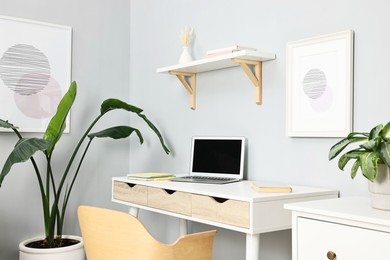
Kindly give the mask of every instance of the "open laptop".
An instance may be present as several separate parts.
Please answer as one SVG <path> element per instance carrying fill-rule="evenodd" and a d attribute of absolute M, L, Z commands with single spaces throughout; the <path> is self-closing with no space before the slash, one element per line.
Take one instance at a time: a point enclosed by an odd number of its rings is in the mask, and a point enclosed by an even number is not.
<path fill-rule="evenodd" d="M 190 172 L 189 176 L 180 177 L 172 179 L 171 181 L 184 182 L 190 182 L 214 184 L 222 184 L 240 181 L 243 180 L 245 147 L 245 137 L 192 137 L 191 153 Z"/>

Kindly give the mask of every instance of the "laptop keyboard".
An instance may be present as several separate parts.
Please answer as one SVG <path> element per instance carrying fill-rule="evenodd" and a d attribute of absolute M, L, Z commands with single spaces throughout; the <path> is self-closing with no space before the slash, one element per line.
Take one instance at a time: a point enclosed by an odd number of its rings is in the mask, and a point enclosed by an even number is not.
<path fill-rule="evenodd" d="M 180 177 L 184 179 L 201 180 L 205 180 L 226 181 L 231 181 L 236 179 L 234 178 L 219 177 L 203 176 L 182 176 L 184 177 Z"/>
<path fill-rule="evenodd" d="M 225 177 L 211 176 L 194 176 L 188 175 L 190 176 L 184 176 L 178 177 L 171 179 L 171 181 L 182 182 L 198 183 L 213 184 L 223 184 L 240 181 L 240 179 L 234 178 Z"/>

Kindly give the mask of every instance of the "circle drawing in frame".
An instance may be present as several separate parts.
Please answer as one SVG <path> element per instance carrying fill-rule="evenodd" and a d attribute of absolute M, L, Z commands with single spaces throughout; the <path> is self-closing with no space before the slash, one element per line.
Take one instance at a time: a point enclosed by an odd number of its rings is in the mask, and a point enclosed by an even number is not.
<path fill-rule="evenodd" d="M 50 74 L 51 74 L 49 61 L 45 54 L 35 47 L 27 44 L 17 44 L 8 48 L 4 53 L 0 60 L 0 77 L 9 89 L 20 95 L 31 95 L 36 94 L 43 90 L 47 85 L 50 79 Z"/>
<path fill-rule="evenodd" d="M 323 70 L 317 68 L 313 68 L 308 71 L 305 75 L 302 84 L 304 94 L 309 98 L 309 102 L 311 107 L 318 112 L 324 112 L 328 110 L 331 106 L 333 102 L 333 97 L 331 89 L 328 85 L 327 77 Z"/>

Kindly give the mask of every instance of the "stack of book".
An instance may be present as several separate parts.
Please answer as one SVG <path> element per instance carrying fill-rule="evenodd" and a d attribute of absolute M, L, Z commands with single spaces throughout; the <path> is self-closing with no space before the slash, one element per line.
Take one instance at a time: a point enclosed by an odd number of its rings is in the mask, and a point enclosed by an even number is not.
<path fill-rule="evenodd" d="M 133 174 L 127 174 L 127 178 L 129 179 L 142 180 L 152 181 L 167 180 L 174 178 L 175 178 L 175 175 L 167 173 L 135 173 Z"/>
<path fill-rule="evenodd" d="M 265 184 L 258 182 L 253 182 L 251 188 L 258 192 L 275 193 L 290 193 L 292 192 L 292 188 L 290 186 L 280 185 L 271 185 Z"/>
<path fill-rule="evenodd" d="M 237 45 L 235 45 L 233 46 L 227 47 L 219 49 L 211 50 L 206 52 L 206 56 L 207 58 L 222 55 L 239 51 L 246 50 L 256 51 L 256 49 L 255 48 L 245 47 Z"/>

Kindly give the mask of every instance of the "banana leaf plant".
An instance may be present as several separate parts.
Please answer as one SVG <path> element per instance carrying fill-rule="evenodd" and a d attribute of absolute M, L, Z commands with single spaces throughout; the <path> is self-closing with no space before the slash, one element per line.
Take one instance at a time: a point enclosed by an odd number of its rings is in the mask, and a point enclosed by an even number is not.
<path fill-rule="evenodd" d="M 64 170 L 60 172 L 52 168 L 52 159 L 54 150 L 64 131 L 66 119 L 73 104 L 76 97 L 77 87 L 76 82 L 72 82 L 67 92 L 60 101 L 55 115 L 52 117 L 42 138 L 24 138 L 18 130 L 18 127 L 7 121 L 0 119 L 0 127 L 11 129 L 17 135 L 18 140 L 13 150 L 10 154 L 5 163 L 0 174 L 0 188 L 4 179 L 10 172 L 13 165 L 30 160 L 34 169 L 38 182 L 42 202 L 45 233 L 45 238 L 38 247 L 45 248 L 61 247 L 63 244 L 62 234 L 66 210 L 72 189 L 91 143 L 96 138 L 110 138 L 117 139 L 126 138 L 135 132 L 141 144 L 143 143 L 143 136 L 139 130 L 130 126 L 116 126 L 92 133 L 91 131 L 97 122 L 110 111 L 117 110 L 123 110 L 137 114 L 157 136 L 165 152 L 169 154 L 169 150 L 165 144 L 162 136 L 159 131 L 154 125 L 143 113 L 142 109 L 117 99 L 107 99 L 101 105 L 100 112 L 81 137 L 73 151 L 67 164 Z M 38 152 L 42 152 L 46 161 L 46 168 L 41 172 L 33 156 Z M 83 149 L 81 156 L 76 157 L 82 147 Z"/>
<path fill-rule="evenodd" d="M 359 168 L 365 178 L 372 182 L 378 177 L 378 164 L 384 164 L 390 169 L 390 139 L 389 135 L 390 129 L 390 122 L 384 126 L 381 124 L 374 127 L 369 133 L 365 132 L 351 132 L 348 136 L 332 146 L 329 152 L 328 159 L 331 160 L 338 156 L 348 145 L 355 143 L 360 143 L 357 147 L 341 155 L 338 162 L 339 169 L 344 170 L 347 163 L 351 160 L 355 161 L 351 169 L 351 174 L 352 180 L 356 175 Z"/>

